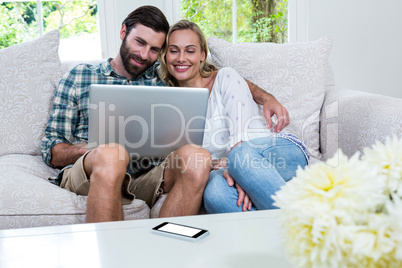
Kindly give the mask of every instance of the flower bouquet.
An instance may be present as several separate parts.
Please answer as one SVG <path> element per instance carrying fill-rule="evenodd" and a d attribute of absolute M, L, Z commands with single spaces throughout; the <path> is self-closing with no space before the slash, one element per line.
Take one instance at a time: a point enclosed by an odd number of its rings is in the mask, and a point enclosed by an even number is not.
<path fill-rule="evenodd" d="M 402 139 L 394 138 L 387 138 L 385 144 L 378 142 L 371 148 L 366 148 L 362 157 L 357 153 L 349 159 L 340 150 L 330 159 L 325 163 L 316 163 L 303 169 L 299 168 L 295 177 L 279 190 L 274 197 L 275 205 L 280 208 L 279 214 L 284 241 L 285 249 L 291 262 L 297 267 L 402 267 Z"/>

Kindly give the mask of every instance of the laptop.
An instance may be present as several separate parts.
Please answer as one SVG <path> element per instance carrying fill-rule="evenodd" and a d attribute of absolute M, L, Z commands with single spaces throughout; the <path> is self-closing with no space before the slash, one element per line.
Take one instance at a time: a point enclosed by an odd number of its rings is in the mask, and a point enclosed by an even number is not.
<path fill-rule="evenodd" d="M 102 144 L 118 143 L 126 148 L 132 159 L 144 158 L 163 159 L 170 153 L 187 144 L 202 145 L 206 118 L 206 114 L 209 95 L 209 90 L 205 88 L 170 87 L 148 86 L 114 85 L 104 85 L 94 84 L 89 87 L 89 125 L 88 140 L 90 149 Z"/>

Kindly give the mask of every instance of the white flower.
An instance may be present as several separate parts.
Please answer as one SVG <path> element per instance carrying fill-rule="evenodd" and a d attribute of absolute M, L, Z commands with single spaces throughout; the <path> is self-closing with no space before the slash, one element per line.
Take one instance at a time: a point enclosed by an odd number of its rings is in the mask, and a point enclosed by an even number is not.
<path fill-rule="evenodd" d="M 387 202 L 386 207 L 390 217 L 390 225 L 393 231 L 392 236 L 396 242 L 397 243 L 396 256 L 397 259 L 402 260 L 402 200 L 398 198 L 398 197 L 394 195 L 392 201 L 390 200 Z"/>
<path fill-rule="evenodd" d="M 292 262 L 298 267 L 343 267 L 360 266 L 363 261 L 369 267 L 374 263 L 388 258 L 395 246 L 393 240 L 389 238 L 389 230 L 386 216 L 375 212 L 387 201 L 387 195 L 384 195 L 385 179 L 379 173 L 376 166 L 371 166 L 366 162 L 360 161 L 358 153 L 349 159 L 339 150 L 327 163 L 318 163 L 297 171 L 297 175 L 277 192 L 274 197 L 275 203 L 280 209 L 279 215 L 281 220 L 285 247 Z"/>
<path fill-rule="evenodd" d="M 378 141 L 373 147 L 372 149 L 368 148 L 364 148 L 364 156 L 361 158 L 372 166 L 376 166 L 379 168 L 380 174 L 385 176 L 387 187 L 386 194 L 397 193 L 398 197 L 402 197 L 402 138 L 398 140 L 398 139 L 395 135 L 393 138 L 387 137 L 385 144 Z"/>
<path fill-rule="evenodd" d="M 390 219 L 388 215 L 381 213 L 369 213 L 365 223 L 353 225 L 342 226 L 338 227 L 344 231 L 339 233 L 344 236 L 340 238 L 340 241 L 344 243 L 341 247 L 344 253 L 350 252 L 343 261 L 349 267 L 389 267 L 393 264 L 402 264 L 395 259 L 395 254 L 396 242 L 392 235 L 393 233 L 390 227 Z"/>

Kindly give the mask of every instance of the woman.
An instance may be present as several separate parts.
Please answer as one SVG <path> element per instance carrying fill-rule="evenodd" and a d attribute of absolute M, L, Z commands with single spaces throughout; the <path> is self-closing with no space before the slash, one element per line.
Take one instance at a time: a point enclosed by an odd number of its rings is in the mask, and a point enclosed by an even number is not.
<path fill-rule="evenodd" d="M 237 72 L 230 68 L 223 68 L 219 70 L 213 65 L 206 61 L 208 51 L 205 37 L 199 27 L 193 22 L 182 20 L 171 27 L 167 35 L 166 46 L 161 53 L 160 60 L 161 64 L 159 69 L 160 77 L 168 84 L 172 86 L 209 88 L 210 94 L 207 113 L 207 124 L 211 124 L 210 131 L 206 131 L 204 135 L 203 147 L 209 151 L 215 160 L 222 159 L 220 167 L 212 171 L 204 193 L 204 206 L 209 213 L 236 212 L 250 210 L 273 209 L 273 199 L 270 197 L 295 175 L 298 166 L 304 167 L 307 163 L 309 157 L 304 145 L 298 138 L 288 134 L 276 134 L 267 130 L 265 120 L 259 114 L 258 106 L 253 100 L 246 82 Z M 230 182 L 231 176 L 236 182 L 233 186 Z"/>

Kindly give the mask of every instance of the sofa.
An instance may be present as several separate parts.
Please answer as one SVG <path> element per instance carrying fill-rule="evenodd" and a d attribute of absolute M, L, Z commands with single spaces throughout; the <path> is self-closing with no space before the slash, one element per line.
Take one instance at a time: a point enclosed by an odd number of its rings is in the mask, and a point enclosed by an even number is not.
<path fill-rule="evenodd" d="M 402 99 L 371 94 L 337 87 L 328 59 L 333 41 L 327 37 L 315 41 L 280 44 L 263 43 L 259 44 L 244 43 L 240 44 L 233 44 L 212 36 L 208 41 L 210 52 L 209 58 L 219 67 L 229 66 L 238 71 L 241 75 L 275 96 L 290 111 L 291 123 L 285 130 L 301 137 L 308 147 L 312 163 L 325 160 L 332 156 L 337 149 L 341 149 L 346 155 L 350 156 L 366 147 L 374 144 L 377 140 L 384 141 L 386 136 L 393 135 L 402 136 Z M 57 174 L 58 170 L 48 166 L 41 160 L 40 143 L 50 111 L 55 89 L 62 75 L 79 62 L 60 62 L 58 54 L 59 31 L 52 31 L 39 38 L 0 50 L 0 229 L 76 224 L 85 222 L 86 197 L 77 195 L 49 183 L 46 179 Z M 156 216 L 164 199 L 162 197 L 152 211 L 143 200 L 136 199 L 131 203 L 123 207 L 125 220 L 145 219 Z"/>

